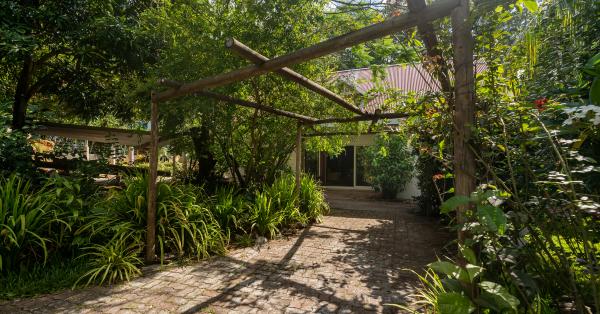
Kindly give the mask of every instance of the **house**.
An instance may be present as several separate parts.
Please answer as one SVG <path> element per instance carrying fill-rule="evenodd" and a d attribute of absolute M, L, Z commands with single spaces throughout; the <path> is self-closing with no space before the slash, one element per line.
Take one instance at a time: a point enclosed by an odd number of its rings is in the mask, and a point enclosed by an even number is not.
<path fill-rule="evenodd" d="M 421 93 L 441 91 L 438 83 L 421 64 L 400 64 L 380 67 L 374 71 L 369 68 L 355 69 L 337 72 L 334 77 L 337 82 L 345 85 L 359 94 L 362 101 L 361 110 L 370 113 L 375 113 L 377 109 L 386 112 L 386 95 L 391 91 L 403 93 L 412 92 Z M 337 156 L 330 156 L 324 152 L 303 152 L 302 161 L 302 169 L 321 181 L 324 186 L 330 189 L 343 189 L 372 190 L 371 185 L 366 181 L 364 165 L 365 161 L 364 151 L 366 147 L 374 143 L 375 134 L 352 135 L 349 142 L 342 153 Z M 412 178 L 403 191 L 399 193 L 398 198 L 409 199 L 420 194 L 418 187 L 418 182 L 416 178 Z M 295 157 L 293 153 L 289 165 L 295 170 Z M 392 119 L 387 126 L 392 128 L 400 122 Z"/>

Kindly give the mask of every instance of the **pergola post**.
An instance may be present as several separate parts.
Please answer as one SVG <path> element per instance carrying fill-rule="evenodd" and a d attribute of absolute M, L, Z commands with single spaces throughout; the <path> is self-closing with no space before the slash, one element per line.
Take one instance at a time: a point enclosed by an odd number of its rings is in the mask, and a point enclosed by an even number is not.
<path fill-rule="evenodd" d="M 299 122 L 297 126 L 296 143 L 296 156 L 295 171 L 296 191 L 298 198 L 298 203 L 299 201 L 300 192 L 301 186 L 301 170 L 302 172 L 301 165 L 302 143 L 302 124 Z"/>
<path fill-rule="evenodd" d="M 151 138 L 149 150 L 149 174 L 148 181 L 147 210 L 147 222 L 146 239 L 145 260 L 147 263 L 151 263 L 155 261 L 156 220 L 156 214 L 157 206 L 156 202 L 157 196 L 157 179 L 158 157 L 158 104 L 154 97 L 154 93 L 152 93 L 151 110 L 151 127 L 150 134 Z"/>
<path fill-rule="evenodd" d="M 455 194 L 468 196 L 475 191 L 476 185 L 475 169 L 476 165 L 473 153 L 469 148 L 469 143 L 472 133 L 471 129 L 475 123 L 473 52 L 473 38 L 471 32 L 471 23 L 469 19 L 469 0 L 460 0 L 460 5 L 453 10 L 451 15 L 452 25 L 452 36 L 454 52 L 453 62 L 455 70 L 455 79 L 454 96 L 455 100 L 454 115 L 454 132 L 453 136 L 454 152 L 454 162 Z M 457 223 L 460 225 L 465 223 L 465 212 L 469 205 L 458 206 L 457 213 Z M 463 243 L 465 239 L 465 232 L 458 230 L 458 243 Z"/>

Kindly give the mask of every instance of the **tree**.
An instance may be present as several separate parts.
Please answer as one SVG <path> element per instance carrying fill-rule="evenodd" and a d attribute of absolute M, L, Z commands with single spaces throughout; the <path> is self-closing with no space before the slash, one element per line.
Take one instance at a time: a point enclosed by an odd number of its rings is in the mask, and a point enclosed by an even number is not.
<path fill-rule="evenodd" d="M 5 93 L 12 90 L 12 127 L 17 130 L 25 126 L 28 106 L 33 99 L 45 109 L 57 106 L 59 112 L 64 112 L 87 118 L 109 112 L 121 113 L 121 117 L 128 117 L 131 109 L 118 94 L 120 83 L 135 75 L 137 70 L 143 72 L 145 63 L 155 59 L 153 45 L 158 44 L 150 38 L 140 38 L 137 29 L 139 15 L 155 2 L 151 0 L 128 1 L 124 0 L 67 0 L 63 1 L 21 0 L 17 1 L 1 1 L 0 9 L 0 68 L 8 73 L 6 81 L 12 83 L 9 88 L 4 88 Z"/>
<path fill-rule="evenodd" d="M 168 46 L 161 54 L 161 62 L 154 68 L 152 81 L 164 77 L 184 82 L 210 76 L 247 65 L 248 61 L 224 49 L 225 38 L 234 37 L 267 57 L 275 57 L 320 42 L 328 37 L 321 30 L 328 22 L 324 13 L 325 1 L 274 0 L 266 2 L 194 1 L 180 2 L 155 9 L 144 16 L 148 30 L 168 42 Z M 187 130 L 194 133 L 194 127 L 204 126 L 210 130 L 202 142 L 210 146 L 210 151 L 216 161 L 215 171 L 229 170 L 242 186 L 252 186 L 273 180 L 279 172 L 286 168 L 289 156 L 293 149 L 296 126 L 296 120 L 279 117 L 257 110 L 240 107 L 223 102 L 196 96 L 160 104 L 161 129 L 167 132 Z M 295 84 L 275 75 L 270 74 L 219 88 L 214 92 L 316 117 L 345 116 L 352 114 L 337 105 Z M 325 85 L 335 62 L 335 57 L 326 57 L 296 66 L 294 70 Z M 193 155 L 200 149 L 190 149 L 189 142 L 183 140 L 177 149 L 186 150 Z M 202 156 L 195 156 L 197 161 Z"/>

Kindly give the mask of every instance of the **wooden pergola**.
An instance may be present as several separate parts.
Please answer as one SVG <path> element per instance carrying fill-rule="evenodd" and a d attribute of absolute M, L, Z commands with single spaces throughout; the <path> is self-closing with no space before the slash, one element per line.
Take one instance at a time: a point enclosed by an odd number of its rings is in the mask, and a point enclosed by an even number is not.
<path fill-rule="evenodd" d="M 203 96 L 297 120 L 296 147 L 296 189 L 300 186 L 302 130 L 304 126 L 335 123 L 343 123 L 407 117 L 406 114 L 377 112 L 373 114 L 365 113 L 351 103 L 324 87 L 292 70 L 288 67 L 333 53 L 337 51 L 417 26 L 426 43 L 431 43 L 432 26 L 430 22 L 451 15 L 454 53 L 453 62 L 455 71 L 453 91 L 447 82 L 441 82 L 446 91 L 454 93 L 454 155 L 455 189 L 456 195 L 470 195 L 475 189 L 475 158 L 467 146 L 471 136 L 471 127 L 475 122 L 474 107 L 474 78 L 473 41 L 469 19 L 469 0 L 439 0 L 426 7 L 424 0 L 408 0 L 410 13 L 392 17 L 383 22 L 366 27 L 275 58 L 270 59 L 253 50 L 235 39 L 227 39 L 225 46 L 253 63 L 252 65 L 188 83 L 182 83 L 162 78 L 159 83 L 169 89 L 151 95 L 150 165 L 149 177 L 146 244 L 145 257 L 147 262 L 155 261 L 157 175 L 159 134 L 158 129 L 158 103 L 189 95 Z M 272 72 L 290 80 L 330 100 L 357 115 L 347 118 L 334 117 L 321 119 L 279 109 L 266 105 L 215 93 L 208 90 Z M 462 205 L 457 212 L 458 223 L 464 222 L 463 214 L 466 207 Z M 465 235 L 459 231 L 459 241 L 463 241 Z"/>

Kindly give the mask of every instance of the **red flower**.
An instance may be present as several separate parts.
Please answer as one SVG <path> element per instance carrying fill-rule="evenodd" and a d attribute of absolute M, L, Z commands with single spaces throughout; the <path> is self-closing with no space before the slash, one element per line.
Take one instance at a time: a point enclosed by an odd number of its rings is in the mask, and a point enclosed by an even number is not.
<path fill-rule="evenodd" d="M 436 174 L 432 177 L 434 181 L 440 180 L 444 178 L 444 175 L 440 173 Z"/>
<path fill-rule="evenodd" d="M 535 106 L 540 112 L 545 110 L 546 108 L 546 106 L 545 106 L 548 101 L 549 100 L 545 97 L 534 100 L 533 102 Z"/>

